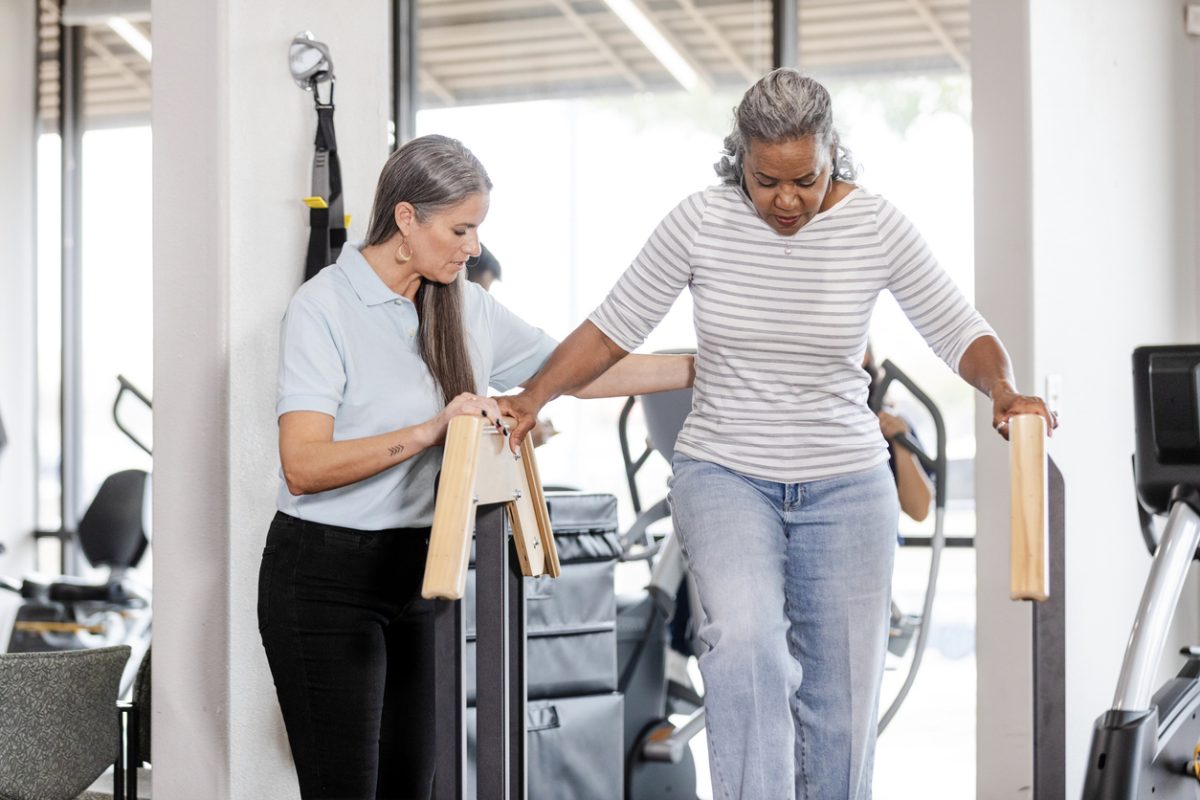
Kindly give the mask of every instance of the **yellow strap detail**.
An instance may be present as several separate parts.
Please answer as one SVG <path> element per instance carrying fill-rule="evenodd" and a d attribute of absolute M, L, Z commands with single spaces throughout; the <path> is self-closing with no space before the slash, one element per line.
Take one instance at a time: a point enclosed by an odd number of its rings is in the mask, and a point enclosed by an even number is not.
<path fill-rule="evenodd" d="M 319 196 L 303 197 L 303 201 L 305 205 L 312 209 L 326 209 L 329 207 L 325 199 Z"/>

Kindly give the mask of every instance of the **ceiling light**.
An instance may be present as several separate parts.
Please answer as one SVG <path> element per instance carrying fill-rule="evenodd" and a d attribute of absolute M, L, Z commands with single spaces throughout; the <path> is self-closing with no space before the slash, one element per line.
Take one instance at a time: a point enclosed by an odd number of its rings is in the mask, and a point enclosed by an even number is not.
<path fill-rule="evenodd" d="M 683 87 L 689 91 L 695 90 L 701 82 L 698 73 L 679 50 L 669 42 L 667 38 L 659 28 L 647 15 L 644 9 L 634 0 L 603 0 L 609 7 Z"/>
<path fill-rule="evenodd" d="M 149 62 L 152 56 L 152 47 L 150 39 L 137 27 L 123 17 L 112 17 L 107 20 L 108 27 L 119 36 L 134 50 Z"/>

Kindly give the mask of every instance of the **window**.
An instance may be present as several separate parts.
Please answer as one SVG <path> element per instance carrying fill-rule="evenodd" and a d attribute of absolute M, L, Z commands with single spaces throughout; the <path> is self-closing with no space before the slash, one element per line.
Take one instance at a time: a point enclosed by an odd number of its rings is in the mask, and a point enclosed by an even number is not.
<path fill-rule="evenodd" d="M 771 67 L 772 3 L 661 0 L 641 4 L 649 21 L 699 78 L 702 88 L 687 89 L 686 69 L 681 77 L 612 9 L 620 3 L 519 1 L 485 6 L 461 0 L 420 1 L 420 105 L 416 133 L 443 133 L 460 139 L 482 159 L 495 185 L 482 239 L 501 262 L 503 279 L 491 289 L 509 308 L 561 339 L 585 318 L 636 254 L 658 221 L 683 197 L 714 182 L 713 165 L 732 121 L 731 110 L 747 86 Z M 799 12 L 801 66 L 826 83 L 832 93 L 840 132 L 863 168 L 862 184 L 894 201 L 914 222 L 968 298 L 973 290 L 970 94 L 964 50 L 969 33 L 967 0 L 922 4 L 803 0 Z M 889 797 L 962 797 L 974 793 L 974 551 L 960 548 L 945 554 L 932 640 L 915 687 L 891 731 L 880 740 L 877 775 L 888 775 Z M 544 411 L 562 433 L 538 452 L 544 480 L 617 495 L 624 526 L 633 519 L 616 433 L 622 400 L 578 402 L 564 397 Z M 880 300 L 872 329 L 877 358 L 891 358 L 937 401 L 949 428 L 949 453 L 968 474 L 974 449 L 972 391 L 937 360 L 886 293 Z M 896 596 L 905 613 L 919 612 L 928 564 L 929 549 L 902 549 L 897 556 Z M 685 291 L 642 350 L 695 345 L 690 296 Z M 653 455 L 638 477 L 643 507 L 665 495 L 668 464 Z M 967 496 L 949 509 L 947 533 L 973 536 L 973 506 Z M 907 663 L 900 660 L 884 680 L 884 703 L 895 694 Z M 636 457 L 645 436 L 636 413 L 630 423 L 630 443 Z M 910 536 L 929 532 L 928 524 L 904 527 Z M 930 793 L 929 774 L 941 781 Z M 948 757 L 961 767 L 943 768 Z"/>
<path fill-rule="evenodd" d="M 129 467 L 149 469 L 151 459 L 118 431 L 111 417 L 120 373 L 149 393 L 152 376 L 151 249 L 151 162 L 148 21 L 119 18 L 72 28 L 81 63 L 79 82 L 67 81 L 67 92 L 79 92 L 77 102 L 62 103 L 60 44 L 64 42 L 57 3 L 41 0 L 39 39 L 38 252 L 38 529 L 52 532 L 64 526 L 64 485 L 75 485 L 76 507 L 68 510 L 66 524 L 82 513 L 107 474 Z M 78 170 L 67 177 L 74 183 L 66 205 L 78 192 L 77 226 L 63 231 L 63 105 L 79 136 Z M 149 412 L 135 404 L 123 405 L 124 423 L 148 440 Z M 43 538 L 39 547 L 39 570 L 55 571 L 59 568 L 58 540 Z M 78 270 L 63 267 L 64 242 L 77 247 Z M 63 331 L 78 331 L 64 343 Z M 64 409 L 71 423 L 64 426 Z"/>

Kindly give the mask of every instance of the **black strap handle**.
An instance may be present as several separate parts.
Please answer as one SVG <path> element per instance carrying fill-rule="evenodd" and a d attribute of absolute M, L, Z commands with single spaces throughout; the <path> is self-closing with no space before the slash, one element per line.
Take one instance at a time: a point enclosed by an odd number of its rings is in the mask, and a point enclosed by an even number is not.
<path fill-rule="evenodd" d="M 318 102 L 316 108 L 318 119 L 315 142 L 312 178 L 312 195 L 325 201 L 326 208 L 310 208 L 310 234 L 306 257 L 305 280 L 309 279 L 326 266 L 336 261 L 347 239 L 342 193 L 342 181 L 334 121 L 334 106 L 332 102 L 324 104 Z"/>

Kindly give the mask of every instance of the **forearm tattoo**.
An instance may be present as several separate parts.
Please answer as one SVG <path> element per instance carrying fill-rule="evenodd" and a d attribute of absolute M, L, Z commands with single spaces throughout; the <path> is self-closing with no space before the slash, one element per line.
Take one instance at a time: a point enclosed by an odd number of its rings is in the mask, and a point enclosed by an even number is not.
<path fill-rule="evenodd" d="M 389 456 L 394 457 L 399 455 L 406 449 L 403 444 L 399 444 L 388 448 L 388 452 Z"/>

